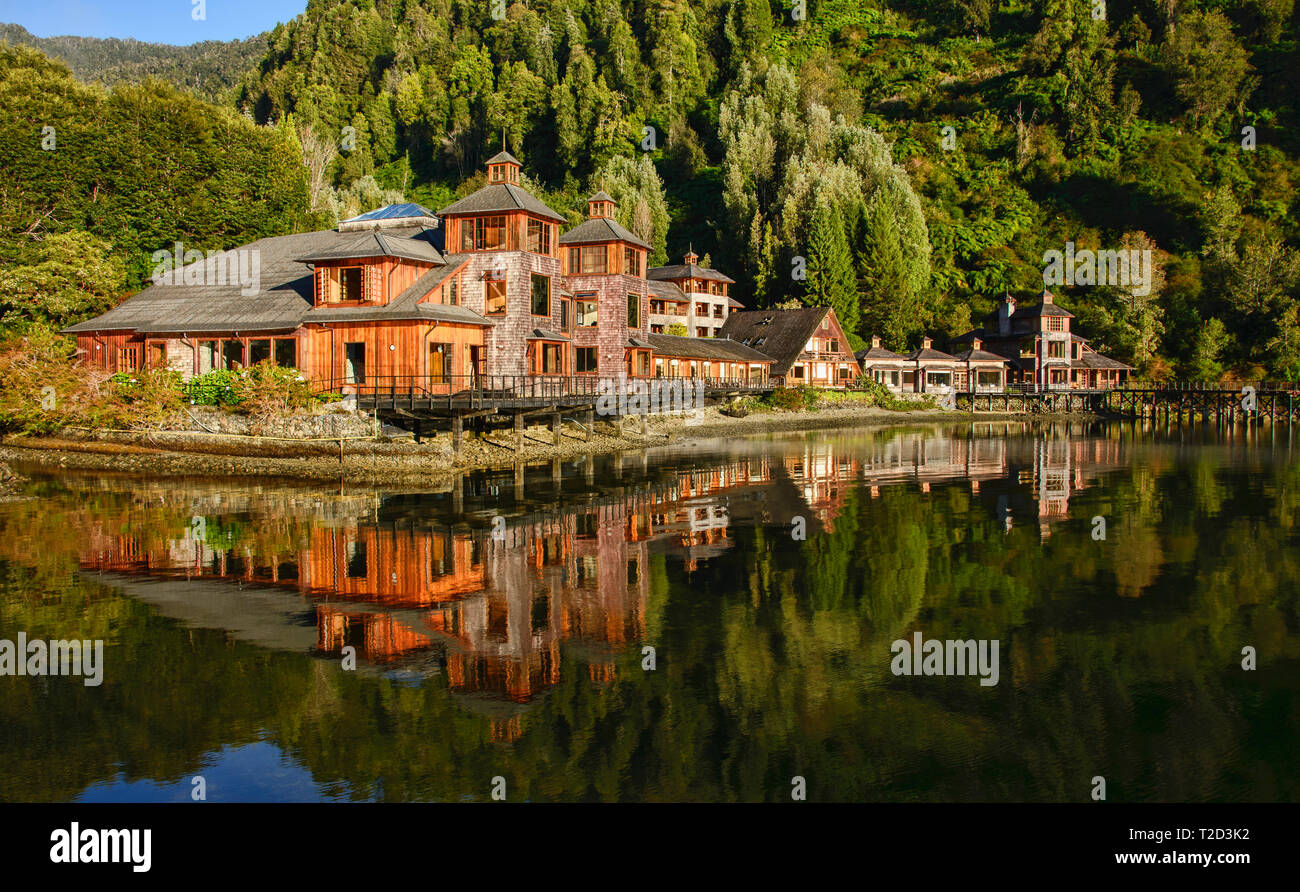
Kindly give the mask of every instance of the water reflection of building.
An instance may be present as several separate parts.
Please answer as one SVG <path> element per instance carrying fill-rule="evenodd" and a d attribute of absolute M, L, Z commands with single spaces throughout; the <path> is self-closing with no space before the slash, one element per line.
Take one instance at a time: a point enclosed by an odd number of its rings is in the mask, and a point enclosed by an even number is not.
<path fill-rule="evenodd" d="M 746 444 L 704 468 L 667 469 L 607 491 L 593 487 L 580 502 L 558 502 L 536 512 L 511 515 L 497 537 L 492 526 L 430 522 L 439 512 L 406 497 L 359 502 L 353 509 L 314 513 L 295 501 L 292 514 L 222 503 L 231 514 L 208 518 L 175 509 L 153 527 L 130 520 L 101 521 L 85 534 L 82 568 L 165 578 L 175 585 L 238 583 L 296 592 L 315 624 L 317 652 L 336 655 L 353 646 L 361 662 L 376 667 L 441 673 L 466 704 L 491 716 L 494 733 L 507 738 L 519 732 L 519 710 L 558 683 L 564 672 L 583 666 L 590 682 L 604 684 L 614 677 L 617 658 L 645 636 L 651 559 L 662 554 L 690 571 L 733 546 L 736 526 L 788 524 L 794 515 L 810 516 L 809 533 L 833 528 L 855 486 L 877 496 L 883 487 L 968 481 L 973 491 L 997 481 L 1003 500 L 1033 498 L 1044 534 L 1051 520 L 1065 516 L 1071 495 L 1102 467 L 1119 464 L 1121 445 L 1115 441 L 1056 438 L 951 437 L 932 430 L 877 436 L 820 436 L 769 451 Z M 187 619 L 185 599 L 169 589 L 164 610 Z M 292 615 L 279 602 L 263 628 Z M 131 591 L 147 600 L 161 593 L 142 587 Z M 260 627 L 258 642 L 278 639 Z"/>

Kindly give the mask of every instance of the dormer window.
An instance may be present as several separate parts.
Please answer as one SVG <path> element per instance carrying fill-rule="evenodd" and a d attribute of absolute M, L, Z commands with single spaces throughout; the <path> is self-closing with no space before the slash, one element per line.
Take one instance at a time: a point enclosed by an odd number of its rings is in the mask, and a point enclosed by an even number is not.
<path fill-rule="evenodd" d="M 319 281 L 321 292 L 318 296 L 318 304 L 335 304 L 347 302 L 357 303 L 365 300 L 365 290 L 364 286 L 365 272 L 364 267 L 349 267 L 325 268 L 319 271 Z"/>

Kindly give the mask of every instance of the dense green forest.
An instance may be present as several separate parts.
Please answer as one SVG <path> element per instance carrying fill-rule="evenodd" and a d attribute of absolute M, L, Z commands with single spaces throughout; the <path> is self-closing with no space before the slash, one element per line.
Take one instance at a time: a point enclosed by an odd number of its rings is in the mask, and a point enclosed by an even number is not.
<path fill-rule="evenodd" d="M 83 81 L 103 84 L 136 83 L 148 77 L 160 78 L 215 102 L 224 102 L 243 74 L 263 57 L 268 46 L 265 33 L 236 41 L 205 41 L 186 46 L 177 46 L 111 38 L 104 39 L 72 36 L 38 37 L 15 24 L 0 24 L 0 41 L 32 47 L 68 65 L 75 76 Z"/>
<path fill-rule="evenodd" d="M 1297 18 L 1293 0 L 936 0 L 536 0 L 506 4 L 463 0 L 314 0 L 300 17 L 269 32 L 265 54 L 212 109 L 154 82 L 101 93 L 108 113 L 126 97 L 150 95 L 206 126 L 216 145 L 226 130 L 297 151 L 306 193 L 280 194 L 272 211 L 236 201 L 257 223 L 156 216 L 168 193 L 183 192 L 182 203 L 225 200 L 221 152 L 170 156 L 209 180 L 210 196 L 195 195 L 184 175 L 152 182 L 148 152 L 133 171 L 105 164 L 96 145 L 71 163 L 100 173 L 74 176 L 41 160 L 40 127 L 55 119 L 40 90 L 84 90 L 27 57 L 6 59 L 0 126 L 32 137 L 1 149 L 0 166 L 19 173 L 0 186 L 0 260 L 40 258 L 49 236 L 87 231 L 104 244 L 104 261 L 127 266 L 126 287 L 138 287 L 147 265 L 137 255 L 181 239 L 200 248 L 231 247 L 265 227 L 319 226 L 399 196 L 436 207 L 482 184 L 482 161 L 505 144 L 523 159 L 529 187 L 576 222 L 589 192 L 602 187 L 620 201 L 622 221 L 654 244 L 654 263 L 680 256 L 689 244 L 739 281 L 735 293 L 746 304 L 829 303 L 860 338 L 878 332 L 896 349 L 915 344 L 924 330 L 942 337 L 967 331 L 1008 290 L 1026 299 L 1040 291 L 1047 250 L 1150 250 L 1155 266 L 1148 294 L 1109 284 L 1052 287 L 1096 348 L 1136 364 L 1145 375 L 1212 380 L 1229 373 L 1300 380 L 1300 244 L 1293 213 L 1300 152 L 1296 136 Z M 93 212 L 107 190 L 122 204 L 121 220 L 108 226 Z M 231 165 L 230 176 L 261 176 L 267 164 Z M 153 121 L 160 139 L 169 122 Z"/>

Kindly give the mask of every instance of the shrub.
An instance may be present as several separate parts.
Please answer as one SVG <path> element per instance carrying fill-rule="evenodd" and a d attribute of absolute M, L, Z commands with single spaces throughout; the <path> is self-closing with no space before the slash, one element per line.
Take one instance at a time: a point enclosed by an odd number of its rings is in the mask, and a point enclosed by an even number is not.
<path fill-rule="evenodd" d="M 268 360 L 245 369 L 237 375 L 232 385 L 233 393 L 236 403 L 242 411 L 246 411 L 254 419 L 254 428 L 264 428 L 275 418 L 285 416 L 314 405 L 318 400 L 314 397 L 311 386 L 297 369 L 278 366 Z"/>
<path fill-rule="evenodd" d="M 933 404 L 932 400 L 926 402 L 902 399 L 891 391 L 883 383 L 864 377 L 857 382 L 856 389 L 865 394 L 873 406 L 892 411 L 911 411 L 926 407 Z"/>
<path fill-rule="evenodd" d="M 184 394 L 191 405 L 233 407 L 238 405 L 240 400 L 235 386 L 239 379 L 238 373 L 222 369 L 216 369 L 193 378 L 184 385 Z"/>
<path fill-rule="evenodd" d="M 104 395 L 106 401 L 98 418 L 89 420 L 106 425 L 126 428 L 157 427 L 182 405 L 181 374 L 171 369 L 158 368 L 135 372 L 114 374 L 107 380 Z M 84 374 L 87 368 L 80 365 L 79 370 Z"/>
<path fill-rule="evenodd" d="M 91 421 L 96 423 L 104 407 L 104 390 L 108 374 L 85 367 L 75 359 L 75 342 L 48 329 L 33 326 L 24 334 L 11 336 L 0 342 L 0 432 L 49 433 L 69 425 Z"/>
<path fill-rule="evenodd" d="M 762 398 L 761 402 L 768 407 L 783 411 L 815 410 L 817 402 L 817 394 L 815 389 L 803 385 L 795 387 L 778 387 Z"/>

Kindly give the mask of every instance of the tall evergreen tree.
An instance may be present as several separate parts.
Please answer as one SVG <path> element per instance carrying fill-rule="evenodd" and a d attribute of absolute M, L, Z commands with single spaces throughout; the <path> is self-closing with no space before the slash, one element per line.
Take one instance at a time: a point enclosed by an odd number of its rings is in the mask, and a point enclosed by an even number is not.
<path fill-rule="evenodd" d="M 831 207 L 827 200 L 817 203 L 809 233 L 806 302 L 812 306 L 831 306 L 846 333 L 857 332 L 859 317 L 859 304 L 851 251 L 840 216 Z"/>

